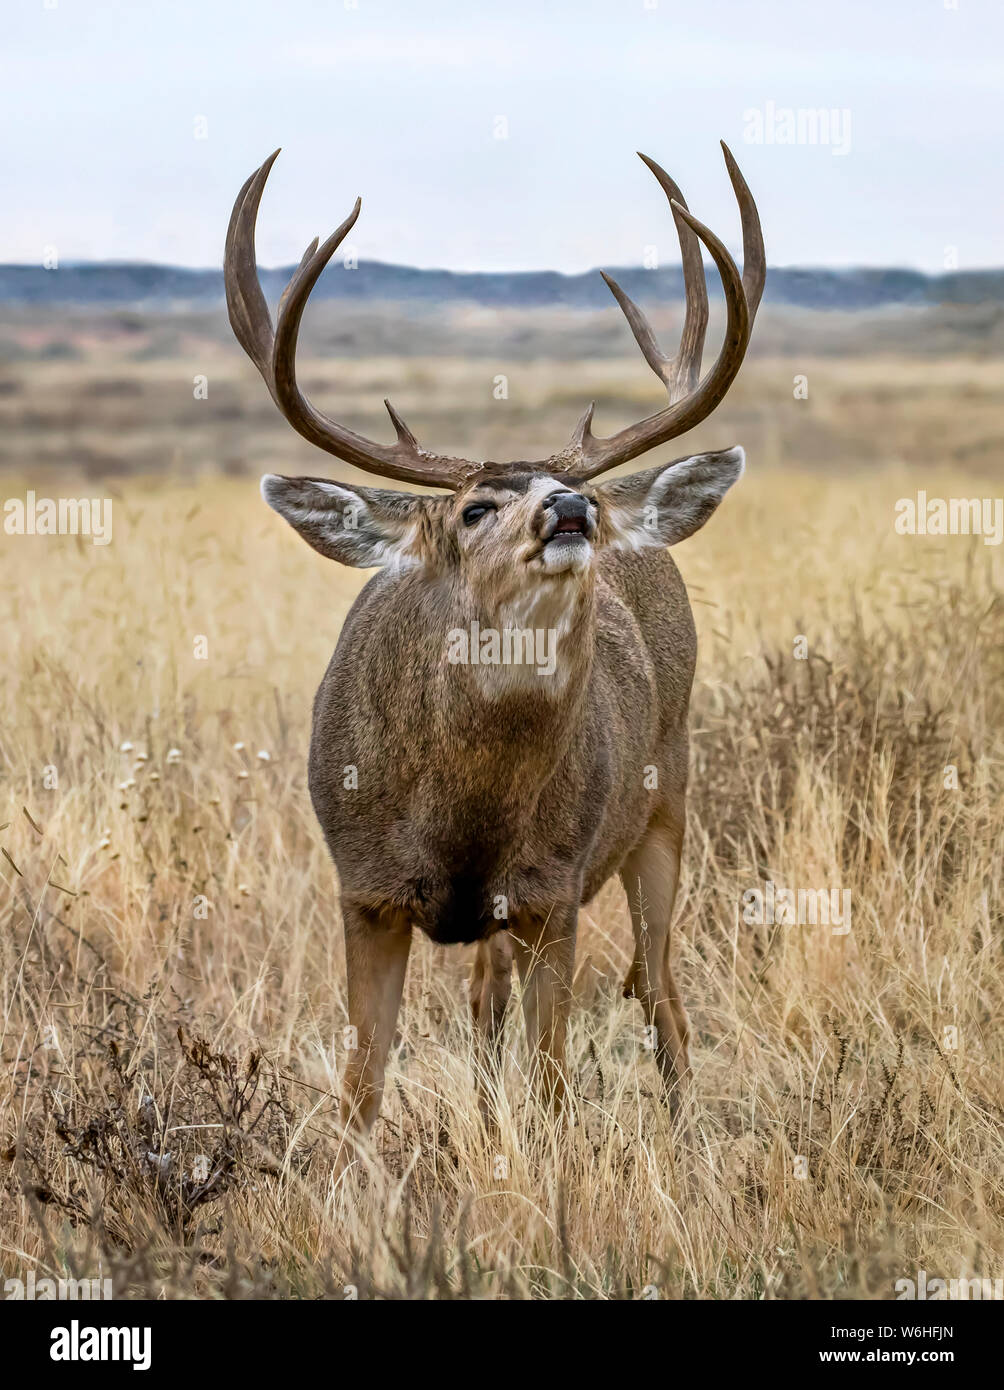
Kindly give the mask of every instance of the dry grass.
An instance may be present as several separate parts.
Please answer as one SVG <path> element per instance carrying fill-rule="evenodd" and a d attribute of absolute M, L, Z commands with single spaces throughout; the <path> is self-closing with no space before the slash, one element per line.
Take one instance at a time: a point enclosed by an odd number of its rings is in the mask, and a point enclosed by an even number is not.
<path fill-rule="evenodd" d="M 317 472 L 313 450 L 290 433 L 234 339 L 224 313 L 165 314 L 35 311 L 0 316 L 0 470 L 64 473 L 69 460 L 94 480 L 125 482 L 139 473 L 195 476 L 223 471 L 254 476 L 278 462 L 281 471 Z M 309 396 L 352 427 L 381 439 L 389 436 L 383 398 L 388 395 L 423 441 L 467 458 L 545 458 L 567 440 L 587 400 L 596 399 L 598 431 L 605 432 L 660 407 L 662 388 L 643 363 L 617 306 L 603 312 L 417 308 L 312 304 L 300 352 L 299 376 Z M 990 308 L 865 315 L 810 313 L 768 304 L 760 314 L 749 360 L 713 419 L 687 442 L 695 448 L 739 439 L 751 457 L 783 467 L 857 468 L 879 458 L 917 468 L 957 467 L 967 475 L 998 476 L 1002 442 L 1004 313 Z M 680 308 L 655 312 L 654 324 L 666 344 L 679 339 Z M 808 399 L 793 398 L 796 375 L 808 378 Z M 714 306 L 709 342 L 720 337 L 720 306 Z M 196 399 L 193 382 L 206 377 L 209 395 Z M 498 377 L 506 378 L 506 398 L 496 398 Z"/>
<path fill-rule="evenodd" d="M 638 1006 L 620 998 L 631 934 L 620 891 L 611 884 L 581 917 L 571 1049 L 572 1124 L 559 1130 L 524 1101 L 522 1028 L 513 1016 L 501 1136 L 489 1143 L 477 1116 L 464 988 L 467 954 L 416 943 L 370 1174 L 357 1188 L 333 1187 L 330 1175 L 345 1007 L 336 885 L 305 792 L 309 702 L 361 577 L 316 557 L 264 509 L 247 479 L 120 481 L 111 546 L 70 538 L 5 540 L 0 845 L 0 1270 L 113 1275 L 119 1295 L 216 1296 L 402 1296 L 632 1297 L 651 1287 L 667 1297 L 892 1297 L 898 1277 L 1001 1273 L 1002 1172 L 1002 728 L 1004 724 L 1004 617 L 992 549 L 971 538 L 902 538 L 892 532 L 893 501 L 921 486 L 946 496 L 988 490 L 953 473 L 859 472 L 836 479 L 769 468 L 751 452 L 751 471 L 705 531 L 678 551 L 701 629 L 689 830 L 676 936 L 680 980 L 692 1014 L 697 1101 L 675 1130 L 659 1102 Z M 853 929 L 746 925 L 741 895 L 767 878 L 792 887 L 850 890 Z M 792 656 L 797 635 L 808 637 L 808 661 Z"/>

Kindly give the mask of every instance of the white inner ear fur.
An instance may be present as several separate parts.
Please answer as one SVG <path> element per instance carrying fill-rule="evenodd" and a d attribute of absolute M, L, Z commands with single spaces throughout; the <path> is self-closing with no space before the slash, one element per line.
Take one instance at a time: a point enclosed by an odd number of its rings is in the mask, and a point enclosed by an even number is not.
<path fill-rule="evenodd" d="M 265 474 L 260 483 L 262 498 L 295 529 L 323 530 L 341 562 L 365 568 L 383 567 L 400 570 L 418 563 L 413 549 L 418 533 L 417 519 L 410 520 L 384 515 L 376 516 L 364 498 L 352 489 L 324 480 L 314 480 L 297 490 L 295 485 L 276 475 Z M 310 498 L 316 494 L 329 496 L 342 506 L 312 505 Z M 336 552 L 344 547 L 344 556 Z"/>
<path fill-rule="evenodd" d="M 696 455 L 667 466 L 656 475 L 646 490 L 632 497 L 629 478 L 622 481 L 623 496 L 617 497 L 617 481 L 604 491 L 611 536 L 609 546 L 614 549 L 637 550 L 650 546 L 665 547 L 684 539 L 702 526 L 717 506 L 726 492 L 742 475 L 745 465 L 744 449 L 737 446 L 729 450 Z"/>
<path fill-rule="evenodd" d="M 305 524 L 318 525 L 332 524 L 341 529 L 347 512 L 353 512 L 357 521 L 370 513 L 363 500 L 351 490 L 332 482 L 314 481 L 302 489 L 304 496 L 297 500 L 293 486 L 280 476 L 267 474 L 262 477 L 260 485 L 261 495 L 268 505 L 294 526 Z M 314 492 L 330 494 L 343 502 L 343 508 L 339 510 L 326 506 L 311 505 L 310 498 Z"/>

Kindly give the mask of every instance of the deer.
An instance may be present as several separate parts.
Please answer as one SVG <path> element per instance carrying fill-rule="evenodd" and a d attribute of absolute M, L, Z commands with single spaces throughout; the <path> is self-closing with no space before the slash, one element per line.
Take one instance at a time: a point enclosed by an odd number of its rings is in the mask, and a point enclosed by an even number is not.
<path fill-rule="evenodd" d="M 240 188 L 225 237 L 224 278 L 230 324 L 286 421 L 306 440 L 357 470 L 438 493 L 406 491 L 312 477 L 264 475 L 261 496 L 315 551 L 343 565 L 374 570 L 347 615 L 314 702 L 308 765 L 309 796 L 338 875 L 351 1047 L 341 1077 L 340 1120 L 345 1145 L 362 1144 L 378 1116 L 415 929 L 440 945 L 475 945 L 469 1012 L 479 1057 L 497 1070 L 516 960 L 534 1088 L 559 1110 L 566 1098 L 565 1061 L 578 913 L 617 874 L 628 898 L 635 946 L 623 994 L 640 1002 L 671 1113 L 690 1090 L 689 1020 L 671 965 L 671 927 L 681 870 L 688 774 L 688 716 L 698 646 L 685 584 L 669 551 L 701 528 L 745 469 L 742 447 L 699 453 L 597 482 L 598 477 L 693 429 L 719 405 L 741 367 L 764 286 L 766 265 L 759 214 L 746 182 L 724 141 L 724 159 L 741 215 L 743 274 L 720 239 L 693 215 L 675 181 L 653 159 L 640 155 L 669 200 L 683 258 L 684 316 L 678 353 L 665 356 L 645 315 L 610 276 L 601 271 L 649 367 L 667 388 L 666 406 L 607 437 L 593 435 L 590 404 L 565 447 L 541 462 L 470 461 L 425 450 L 388 400 L 394 443 L 373 442 L 322 413 L 300 392 L 295 367 L 299 326 L 310 291 L 359 215 L 361 200 L 323 245 L 313 239 L 280 298 L 274 327 L 258 276 L 254 241 L 259 205 L 277 150 Z M 714 365 L 700 376 L 709 312 L 702 243 L 721 277 L 727 321 Z"/>

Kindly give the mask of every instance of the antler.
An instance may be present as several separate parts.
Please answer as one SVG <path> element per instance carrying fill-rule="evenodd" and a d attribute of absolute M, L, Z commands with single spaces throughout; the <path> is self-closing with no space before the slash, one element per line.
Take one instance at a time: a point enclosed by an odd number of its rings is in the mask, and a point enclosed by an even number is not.
<path fill-rule="evenodd" d="M 681 246 L 686 298 L 685 320 L 678 354 L 670 359 L 662 351 L 645 316 L 610 276 L 603 276 L 624 313 L 646 361 L 667 387 L 669 402 L 663 410 L 607 438 L 599 440 L 591 434 L 593 404 L 583 414 L 567 447 L 538 466 L 584 479 L 594 477 L 688 431 L 707 417 L 723 398 L 742 364 L 764 285 L 766 266 L 760 221 L 752 195 L 728 147 L 722 142 L 728 172 L 740 207 L 745 265 L 742 278 L 721 240 L 691 214 L 677 185 L 655 161 L 641 155 L 669 198 Z M 425 451 L 388 401 L 384 401 L 397 435 L 394 445 L 378 445 L 317 411 L 302 394 L 296 382 L 295 357 L 299 326 L 305 304 L 320 274 L 357 219 L 362 204 L 360 199 L 342 225 L 321 245 L 314 239 L 280 298 L 274 330 L 257 275 L 254 240 L 258 207 L 277 149 L 245 183 L 235 202 L 226 238 L 224 273 L 229 318 L 237 339 L 257 367 L 279 409 L 291 425 L 309 441 L 362 470 L 403 481 L 456 488 L 487 465 Z M 700 242 L 708 248 L 723 281 L 727 314 L 724 342 L 714 366 L 702 381 L 699 376 L 708 319 L 708 302 Z"/>
<path fill-rule="evenodd" d="M 456 488 L 482 465 L 425 451 L 388 401 L 384 402 L 398 437 L 393 445 L 384 445 L 366 439 L 317 411 L 303 395 L 296 382 L 295 365 L 296 344 L 303 309 L 320 274 L 357 219 L 362 204 L 358 198 L 350 215 L 320 247 L 314 238 L 280 298 L 274 330 L 257 274 L 254 243 L 256 219 L 263 190 L 278 149 L 247 179 L 235 202 L 227 233 L 224 262 L 225 287 L 230 321 L 237 339 L 260 372 L 277 406 L 291 425 L 310 442 L 362 470 L 403 481 Z"/>
<path fill-rule="evenodd" d="M 752 195 L 728 147 L 722 142 L 726 165 L 740 209 L 743 235 L 744 267 L 742 278 L 721 240 L 690 213 L 677 185 L 656 162 L 640 154 L 669 198 L 680 241 L 686 294 L 685 318 L 678 355 L 670 359 L 663 353 L 645 316 L 610 276 L 603 276 L 624 313 L 647 363 L 667 386 L 669 403 L 662 411 L 607 438 L 598 439 L 591 434 L 592 403 L 581 418 L 568 446 L 549 461 L 550 468 L 584 478 L 594 477 L 688 431 L 707 417 L 723 398 L 741 366 L 764 287 L 766 264 L 760 221 Z M 699 377 L 708 317 L 708 304 L 700 241 L 710 250 L 723 282 L 727 312 L 725 338 L 717 360 L 702 382 Z"/>

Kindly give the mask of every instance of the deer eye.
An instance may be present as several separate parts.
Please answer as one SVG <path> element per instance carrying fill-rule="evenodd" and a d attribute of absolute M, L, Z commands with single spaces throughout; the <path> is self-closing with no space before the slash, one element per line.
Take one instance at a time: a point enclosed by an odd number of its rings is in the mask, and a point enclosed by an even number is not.
<path fill-rule="evenodd" d="M 488 503 L 480 503 L 478 504 L 473 504 L 465 508 L 462 514 L 465 525 L 471 526 L 477 523 L 485 514 L 496 510 L 495 505 Z"/>

